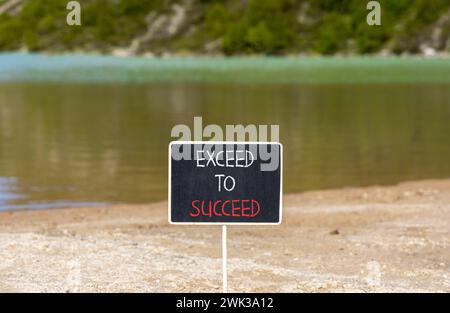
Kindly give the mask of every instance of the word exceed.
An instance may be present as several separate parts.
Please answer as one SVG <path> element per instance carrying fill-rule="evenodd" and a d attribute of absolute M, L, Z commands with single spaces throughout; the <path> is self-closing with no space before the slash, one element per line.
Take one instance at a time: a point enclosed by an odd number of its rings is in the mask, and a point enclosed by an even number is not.
<path fill-rule="evenodd" d="M 247 168 L 251 166 L 254 162 L 255 158 L 252 152 L 247 150 L 223 150 L 218 152 L 206 150 L 197 150 L 197 167 L 206 167 L 210 166 L 227 167 L 236 167 Z"/>

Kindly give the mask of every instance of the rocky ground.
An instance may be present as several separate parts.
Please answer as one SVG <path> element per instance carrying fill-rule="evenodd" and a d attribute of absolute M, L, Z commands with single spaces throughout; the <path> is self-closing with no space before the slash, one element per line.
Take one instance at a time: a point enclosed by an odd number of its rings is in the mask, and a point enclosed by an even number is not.
<path fill-rule="evenodd" d="M 405 183 L 391 187 L 373 187 L 311 192 L 286 196 L 282 226 L 228 226 L 229 290 L 238 292 L 450 292 L 450 180 Z M 65 209 L 0 213 L 0 291 L 49 292 L 201 292 L 221 292 L 221 230 L 219 226 L 177 226 L 168 224 L 166 202 L 148 205 L 132 206 L 127 205 L 99 208 Z"/>

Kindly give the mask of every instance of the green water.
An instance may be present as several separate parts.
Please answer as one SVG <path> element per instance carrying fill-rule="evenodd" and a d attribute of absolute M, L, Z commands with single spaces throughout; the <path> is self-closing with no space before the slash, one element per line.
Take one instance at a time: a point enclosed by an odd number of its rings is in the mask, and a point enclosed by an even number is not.
<path fill-rule="evenodd" d="M 284 192 L 296 192 L 313 189 L 380 184 L 391 184 L 407 180 L 431 178 L 449 178 L 450 171 L 450 83 L 406 83 L 304 84 L 209 82 L 140 82 L 91 82 L 35 80 L 24 82 L 11 80 L 0 83 L 0 209 L 40 208 L 115 203 L 141 203 L 167 199 L 167 145 L 171 141 L 170 130 L 175 124 L 182 123 L 192 126 L 194 116 L 203 116 L 203 124 L 280 124 L 280 140 L 285 148 Z"/>
<path fill-rule="evenodd" d="M 334 84 L 403 83 L 450 84 L 450 59 L 396 58 L 354 57 L 350 58 L 328 57 L 259 57 L 243 58 L 239 57 L 227 58 L 161 58 L 123 57 L 88 55 L 68 55 L 52 56 L 28 54 L 0 54 L 0 81 L 41 81 L 62 82 L 60 81 L 127 83 L 159 82 L 172 83 L 177 82 L 253 84 L 257 83 L 274 84 Z"/>

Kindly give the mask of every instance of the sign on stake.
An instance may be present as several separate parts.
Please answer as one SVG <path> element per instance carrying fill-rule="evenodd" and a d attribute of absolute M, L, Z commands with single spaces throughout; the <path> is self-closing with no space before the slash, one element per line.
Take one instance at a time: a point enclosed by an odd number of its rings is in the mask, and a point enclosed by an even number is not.
<path fill-rule="evenodd" d="M 282 147 L 281 143 L 259 142 L 223 142 L 201 141 L 174 141 L 169 144 L 169 178 L 168 219 L 171 224 L 200 224 L 209 225 L 213 224 L 222 225 L 222 245 L 223 291 L 227 293 L 227 225 L 280 225 L 282 218 Z"/>

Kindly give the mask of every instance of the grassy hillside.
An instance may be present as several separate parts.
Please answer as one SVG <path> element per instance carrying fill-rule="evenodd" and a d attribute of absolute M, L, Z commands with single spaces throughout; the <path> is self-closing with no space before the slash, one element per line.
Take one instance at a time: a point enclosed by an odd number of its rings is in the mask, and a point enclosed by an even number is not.
<path fill-rule="evenodd" d="M 138 54 L 150 52 L 156 54 L 169 53 L 250 54 L 295 54 L 299 53 L 318 54 L 366 54 L 384 51 L 395 53 L 422 53 L 426 51 L 450 51 L 450 0 L 382 0 L 382 26 L 368 26 L 366 22 L 366 0 L 150 0 L 80 0 L 82 8 L 82 26 L 66 26 L 67 0 L 0 0 L 0 8 L 9 2 L 18 1 L 19 5 L 0 14 L 0 51 L 10 51 L 24 48 L 31 51 L 99 51 L 107 53 L 120 49 L 125 53 Z"/>

